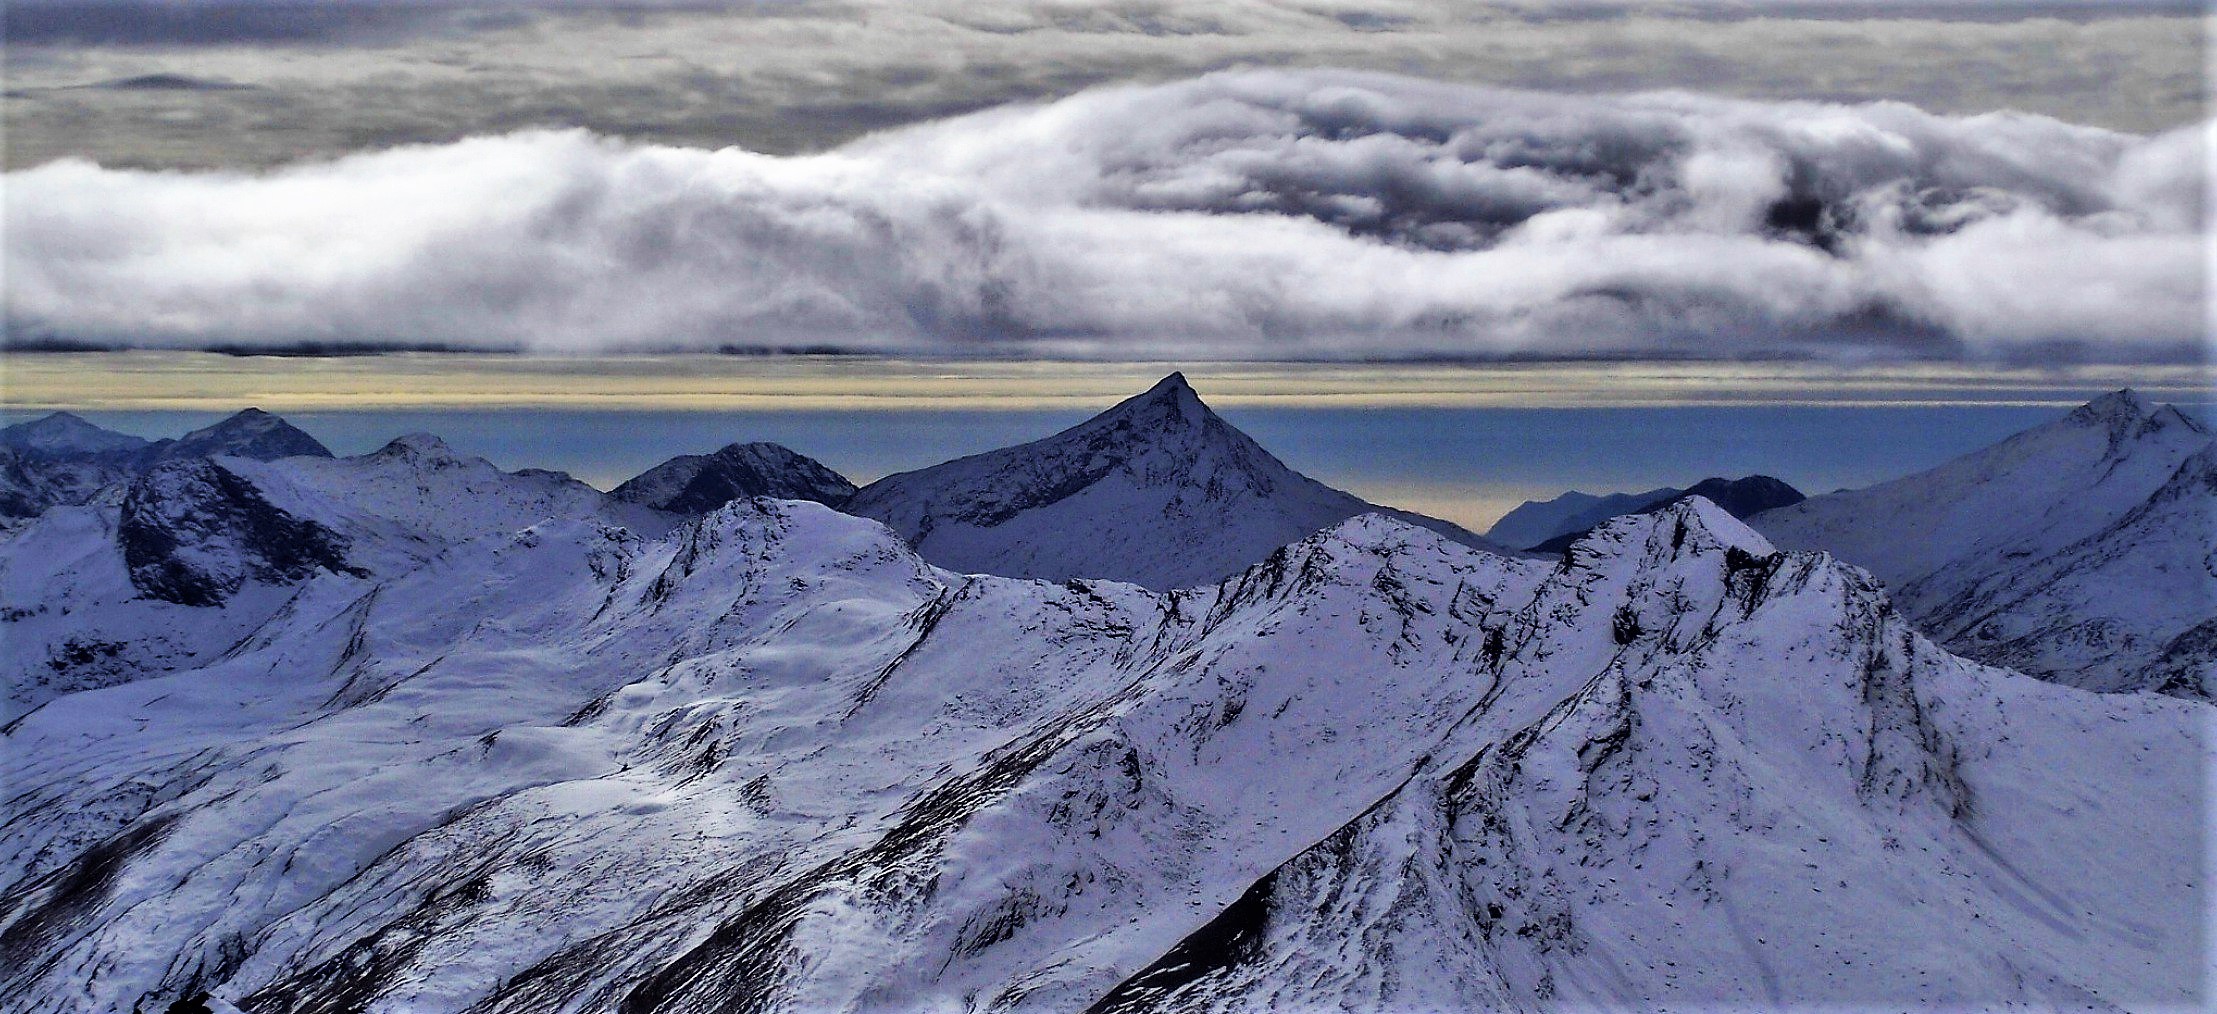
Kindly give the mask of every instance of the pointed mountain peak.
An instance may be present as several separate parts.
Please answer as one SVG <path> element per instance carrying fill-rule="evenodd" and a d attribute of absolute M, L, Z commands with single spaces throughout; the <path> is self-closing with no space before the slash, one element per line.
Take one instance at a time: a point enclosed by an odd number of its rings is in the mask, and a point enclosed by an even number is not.
<path fill-rule="evenodd" d="M 1203 403 L 1181 372 L 1173 372 L 1142 393 L 1120 403 L 1097 416 L 1096 421 L 1144 418 L 1187 425 L 1199 425 L 1215 414 Z"/>
<path fill-rule="evenodd" d="M 2132 388 L 2125 388 L 2098 397 L 2073 410 L 2066 418 L 2071 422 L 2082 425 L 2110 425 L 2141 421 L 2154 413 L 2151 408 Z"/>
<path fill-rule="evenodd" d="M 1737 549 L 1760 557 L 1776 552 L 1774 545 L 1719 504 L 1702 495 L 1688 495 L 1650 513 L 1628 515 L 1605 524 L 1595 534 L 1614 530 L 1624 533 L 1626 542 L 1635 541 L 1651 545 L 1667 537 L 1673 556 L 1722 549 Z"/>
<path fill-rule="evenodd" d="M 2208 435 L 2211 431 L 2206 425 L 2181 411 L 2173 405 L 2165 404 L 2156 409 L 2150 418 L 2160 427 L 2177 426 L 2196 434 Z"/>
<path fill-rule="evenodd" d="M 2209 428 L 2170 405 L 2152 405 L 2131 388 L 2125 388 L 2096 398 L 2071 411 L 2061 422 L 2063 426 L 2106 430 L 2113 442 L 2161 435 L 2199 437 L 2209 435 Z"/>

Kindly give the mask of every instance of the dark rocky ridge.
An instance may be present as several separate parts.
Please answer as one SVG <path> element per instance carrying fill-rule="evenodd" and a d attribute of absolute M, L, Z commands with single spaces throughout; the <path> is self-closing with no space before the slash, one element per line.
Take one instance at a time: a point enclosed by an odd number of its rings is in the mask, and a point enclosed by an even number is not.
<path fill-rule="evenodd" d="M 673 458 L 624 483 L 611 492 L 618 499 L 681 514 L 701 515 L 739 499 L 758 497 L 811 501 L 837 507 L 853 496 L 857 489 L 851 481 L 817 461 L 773 442 L 734 443 L 708 455 L 686 455 Z"/>
<path fill-rule="evenodd" d="M 344 538 L 319 524 L 292 515 L 270 503 L 247 481 L 208 458 L 164 463 L 133 482 L 122 503 L 117 538 L 134 587 L 147 597 L 189 606 L 219 606 L 246 581 L 285 583 L 303 578 L 317 570 L 360 574 L 347 563 Z"/>

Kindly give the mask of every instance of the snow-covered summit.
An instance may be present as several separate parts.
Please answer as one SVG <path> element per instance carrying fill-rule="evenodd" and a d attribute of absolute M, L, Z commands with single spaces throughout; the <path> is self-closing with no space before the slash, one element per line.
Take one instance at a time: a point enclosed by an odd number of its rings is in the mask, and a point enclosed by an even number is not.
<path fill-rule="evenodd" d="M 270 460 L 292 456 L 333 457 L 332 453 L 316 439 L 278 416 L 256 408 L 248 408 L 207 427 L 192 431 L 173 441 L 162 441 L 150 450 L 160 459 L 225 456 Z"/>
<path fill-rule="evenodd" d="M 1164 588 L 1192 586 L 1220 579 L 1321 528 L 1362 513 L 1388 513 L 1469 545 L 1490 548 L 1494 545 L 1449 523 L 1373 505 L 1295 472 L 1204 405 L 1182 375 L 1174 372 L 1146 391 L 1078 425 L 1044 439 L 883 478 L 860 490 L 842 509 L 886 523 L 934 563 L 956 570 L 1048 579 L 1105 578 Z"/>
<path fill-rule="evenodd" d="M 2209 589 L 2217 574 L 2201 562 L 2217 545 L 2217 536 L 2204 520 L 2217 510 L 2211 494 L 2180 475 L 2212 442 L 2211 429 L 2171 406 L 2152 406 L 2130 389 L 2109 393 L 2048 422 L 1924 472 L 1858 490 L 1829 494 L 1756 516 L 1752 523 L 1782 547 L 1823 549 L 1873 572 L 1891 586 L 1896 602 L 1954 650 L 2090 689 L 2131 689 L 2134 673 L 2153 663 L 2165 645 L 2201 620 L 2217 619 Z"/>
<path fill-rule="evenodd" d="M 360 582 L 405 574 L 463 543 L 513 533 L 552 518 L 627 528 L 649 537 L 665 534 L 674 522 L 669 515 L 619 501 L 559 472 L 504 472 L 482 459 L 461 457 L 436 438 L 418 435 L 396 440 L 377 453 L 345 458 L 298 456 L 266 461 L 243 457 L 183 458 L 159 463 L 86 504 L 53 506 L 0 544 L 0 666 L 15 674 L 2 710 L 24 708 L 64 690 L 126 682 L 204 660 L 230 646 L 299 597 L 358 594 Z"/>
<path fill-rule="evenodd" d="M 818 462 L 774 442 L 733 443 L 707 455 L 683 455 L 663 462 L 618 486 L 611 494 L 619 499 L 682 514 L 701 514 L 738 499 L 760 497 L 813 501 L 838 507 L 854 494 L 857 488 L 844 477 Z"/>
<path fill-rule="evenodd" d="M 153 441 L 106 430 L 64 411 L 0 431 L 0 526 L 14 527 L 54 506 L 84 504 L 106 489 L 122 484 L 163 462 L 221 456 L 269 460 L 292 456 L 331 457 L 330 452 L 314 438 L 272 414 L 250 408 L 178 438 Z"/>

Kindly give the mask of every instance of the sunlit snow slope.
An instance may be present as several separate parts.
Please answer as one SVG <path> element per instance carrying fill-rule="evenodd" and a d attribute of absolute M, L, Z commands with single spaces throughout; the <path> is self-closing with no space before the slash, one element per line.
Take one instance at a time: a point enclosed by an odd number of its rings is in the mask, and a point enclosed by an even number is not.
<path fill-rule="evenodd" d="M 290 602 L 233 650 L 162 675 L 60 697 L 4 729 L 11 788 L 0 825 L 0 1008 L 30 1012 L 153 1010 L 203 992 L 257 1014 L 318 1011 L 1408 1010 L 1741 1004 L 2188 1006 L 2202 1003 L 2203 799 L 2209 708 L 2156 696 L 2095 696 L 1949 657 L 1913 632 L 1868 577 L 1818 554 L 1781 554 L 1705 499 L 1610 522 L 1555 564 L 1497 557 L 1377 515 L 1341 522 L 1218 584 L 1161 594 L 1127 584 L 962 577 L 928 565 L 884 527 L 809 503 L 741 500 L 658 539 L 603 521 L 568 519 L 453 541 L 411 570 L 309 573 Z M 270 503 L 300 505 L 308 492 L 270 484 Z"/>

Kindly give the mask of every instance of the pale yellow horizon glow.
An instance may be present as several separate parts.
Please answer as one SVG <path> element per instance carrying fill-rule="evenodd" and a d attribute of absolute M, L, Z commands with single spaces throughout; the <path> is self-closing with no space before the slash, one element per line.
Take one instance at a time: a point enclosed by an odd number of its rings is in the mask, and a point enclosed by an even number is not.
<path fill-rule="evenodd" d="M 1360 408 L 1626 408 L 1751 405 L 1899 406 L 1984 405 L 2065 406 L 2083 401 L 2087 391 L 2132 387 L 2157 400 L 2202 399 L 2217 386 L 2217 370 L 2208 365 L 2033 367 L 1945 364 L 1832 365 L 1715 363 L 1313 364 L 1205 362 L 1196 364 L 941 360 L 825 356 L 751 357 L 680 355 L 567 358 L 447 353 L 405 353 L 344 357 L 261 357 L 189 352 L 11 353 L 0 357 L 0 405 L 10 410 L 232 410 L 250 405 L 277 412 L 400 409 L 513 409 L 715 411 L 1025 410 L 1099 408 L 1143 390 L 1175 368 L 1215 407 Z"/>

